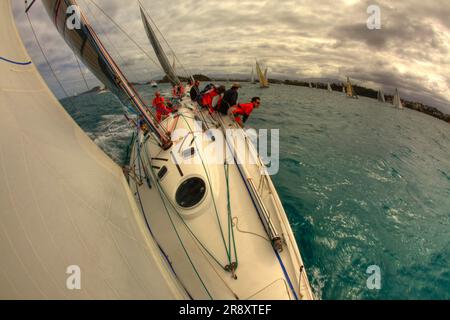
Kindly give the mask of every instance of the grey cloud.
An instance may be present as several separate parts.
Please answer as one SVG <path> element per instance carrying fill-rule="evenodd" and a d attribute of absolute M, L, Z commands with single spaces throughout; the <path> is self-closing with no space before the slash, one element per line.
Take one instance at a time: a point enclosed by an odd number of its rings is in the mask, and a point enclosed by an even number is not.
<path fill-rule="evenodd" d="M 264 1 L 244 0 L 211 1 L 207 0 L 141 0 L 152 17 L 183 63 L 192 71 L 210 74 L 237 74 L 247 76 L 256 57 L 268 63 L 271 75 L 283 78 L 318 78 L 322 77 L 342 79 L 347 73 L 357 80 L 386 88 L 399 87 L 409 97 L 446 107 L 450 100 L 450 64 L 449 49 L 450 5 L 447 0 L 437 0 L 427 3 L 417 0 L 411 0 L 392 3 L 386 0 L 377 0 L 382 10 L 382 31 L 369 31 L 365 25 L 367 17 L 366 8 L 374 1 L 368 0 L 356 2 L 324 0 L 319 2 L 311 0 Z M 87 15 L 115 59 L 120 63 L 131 80 L 138 81 L 161 75 L 161 69 L 149 60 L 94 7 L 90 4 Z M 51 25 L 50 21 L 38 1 L 30 14 L 38 34 L 54 66 L 71 81 L 80 76 L 73 55 Z M 141 22 L 137 1 L 103 0 L 94 0 L 120 25 L 155 59 Z M 14 1 L 16 18 L 23 38 L 33 57 L 39 65 L 45 65 L 31 36 L 21 5 Z M 88 8 L 89 0 L 78 0 L 84 9 Z M 77 91 L 83 84 L 76 83 Z M 42 67 L 47 76 L 49 71 Z"/>

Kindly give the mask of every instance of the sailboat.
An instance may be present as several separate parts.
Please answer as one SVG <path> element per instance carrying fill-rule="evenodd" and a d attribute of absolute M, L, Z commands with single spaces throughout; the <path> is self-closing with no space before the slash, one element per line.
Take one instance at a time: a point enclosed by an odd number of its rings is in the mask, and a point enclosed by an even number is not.
<path fill-rule="evenodd" d="M 172 270 L 169 260 L 164 257 L 155 239 L 150 233 L 121 168 L 108 157 L 82 130 L 68 114 L 48 87 L 26 50 L 14 22 L 11 0 L 1 0 L 0 5 L 0 56 L 5 59 L 0 59 L 0 126 L 2 131 L 0 137 L 0 166 L 2 170 L 0 181 L 1 198 L 0 205 L 0 240 L 1 273 L 0 296 L 4 299 L 22 300 L 35 299 L 41 300 L 54 299 L 189 299 L 189 296 Z M 104 81 L 114 74 L 111 65 L 106 63 L 105 54 L 94 49 L 90 35 L 83 44 L 83 50 L 74 50 L 84 57 L 89 57 L 90 65 Z M 79 40 L 81 35 L 74 31 L 65 30 L 64 18 L 69 1 L 52 1 L 33 2 L 35 6 L 41 3 L 49 10 L 52 17 L 59 16 L 58 27 L 68 39 Z M 86 26 L 85 33 L 90 34 L 91 26 Z M 62 6 L 56 11 L 56 2 Z M 116 82 L 107 82 L 112 88 Z"/>
<path fill-rule="evenodd" d="M 349 77 L 347 77 L 346 91 L 347 97 L 354 98 L 354 99 L 358 99 L 358 97 L 354 91 L 354 90 Z"/>
<path fill-rule="evenodd" d="M 393 101 L 393 105 L 397 108 L 399 109 L 403 109 L 403 105 L 401 100 L 400 97 L 398 89 L 396 88 L 394 97 Z"/>
<path fill-rule="evenodd" d="M 252 67 L 251 78 L 251 82 L 252 84 L 256 84 L 254 70 Z"/>
<path fill-rule="evenodd" d="M 150 86 L 153 88 L 157 88 L 158 86 L 157 82 L 153 80 L 150 81 Z"/>
<path fill-rule="evenodd" d="M 342 83 L 342 93 L 346 94 L 346 87 L 344 83 Z"/>
<path fill-rule="evenodd" d="M 384 93 L 383 92 L 381 88 L 378 92 L 377 96 L 377 100 L 380 102 L 384 103 L 386 102 Z"/>
<path fill-rule="evenodd" d="M 309 88 L 313 88 L 313 86 L 311 82 L 309 82 Z"/>
<path fill-rule="evenodd" d="M 259 62 L 257 60 L 256 63 L 256 69 L 259 79 L 261 88 L 269 88 L 269 82 L 267 77 L 268 69 L 266 68 L 264 72 L 264 74 L 262 70 Z"/>
<path fill-rule="evenodd" d="M 2 227 L 0 234 L 6 241 L 0 241 L 0 254 L 8 263 L 2 265 L 1 296 L 22 298 L 139 299 L 314 299 L 295 238 L 276 190 L 269 176 L 268 171 L 247 134 L 230 118 L 202 110 L 187 97 L 182 97 L 178 110 L 159 123 L 150 109 L 105 48 L 85 15 L 81 15 L 81 29 L 66 29 L 65 19 L 68 6 L 77 5 L 75 0 L 41 0 L 44 7 L 64 40 L 96 77 L 127 107 L 133 110 L 141 120 L 128 119 L 135 129 L 130 164 L 124 172 L 90 140 L 67 114 L 45 84 L 27 55 L 13 22 L 10 0 L 0 2 L 0 49 L 12 62 L 0 61 L 1 108 L 6 110 L 0 120 L 2 131 L 0 138 L 2 154 L 0 159 L 4 174 L 0 185 L 9 195 L 0 205 Z M 142 17 L 149 39 L 168 78 L 174 83 L 180 83 L 142 9 Z M 67 290 L 68 286 L 76 286 L 77 281 L 70 282 L 63 276 L 66 272 L 75 279 L 80 269 L 86 279 L 81 290 Z M 212 145 L 217 150 L 227 149 L 227 162 L 214 162 L 209 152 Z M 236 138 L 242 142 L 238 149 L 233 142 Z M 247 155 L 255 161 L 245 161 Z"/>
<path fill-rule="evenodd" d="M 331 86 L 329 82 L 327 85 L 327 88 L 328 92 L 332 92 L 333 91 Z"/>

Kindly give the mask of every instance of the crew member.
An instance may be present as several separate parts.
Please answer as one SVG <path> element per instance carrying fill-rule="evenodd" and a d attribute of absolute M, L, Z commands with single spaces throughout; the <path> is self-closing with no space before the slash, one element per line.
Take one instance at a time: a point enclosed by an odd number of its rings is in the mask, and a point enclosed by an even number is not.
<path fill-rule="evenodd" d="M 161 96 L 160 91 L 156 91 L 154 101 L 153 99 L 152 105 L 156 110 L 156 118 L 158 122 L 161 122 L 163 116 L 167 116 L 169 114 L 173 111 L 172 109 L 166 106 L 165 98 Z"/>
<path fill-rule="evenodd" d="M 234 83 L 231 88 L 225 92 L 222 100 L 218 110 L 223 114 L 227 116 L 229 108 L 236 105 L 238 100 L 238 89 L 241 88 L 241 85 L 237 83 Z"/>
<path fill-rule="evenodd" d="M 195 102 L 199 96 L 200 94 L 200 88 L 199 90 L 200 83 L 199 81 L 195 81 L 193 86 L 192 87 L 190 91 L 190 94 L 191 100 Z"/>
<path fill-rule="evenodd" d="M 214 97 L 220 96 L 225 92 L 226 88 L 223 85 L 219 87 L 218 88 L 214 87 L 202 95 L 199 104 L 203 107 L 208 109 L 211 115 L 214 111 L 213 104 Z M 220 104 L 221 97 L 219 97 L 219 100 L 217 104 Z"/>
<path fill-rule="evenodd" d="M 243 128 L 245 123 L 255 108 L 259 108 L 261 103 L 261 99 L 258 97 L 253 97 L 250 103 L 240 104 L 234 106 L 229 109 L 228 113 L 239 125 L 239 126 Z"/>

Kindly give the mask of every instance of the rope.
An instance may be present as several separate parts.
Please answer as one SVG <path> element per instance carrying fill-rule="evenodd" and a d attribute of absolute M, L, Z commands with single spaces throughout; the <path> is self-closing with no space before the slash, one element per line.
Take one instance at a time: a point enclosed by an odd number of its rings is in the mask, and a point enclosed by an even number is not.
<path fill-rule="evenodd" d="M 185 246 L 177 229 L 164 200 L 163 195 L 167 200 L 167 196 L 162 189 L 156 177 L 156 174 L 153 167 L 152 162 L 150 157 L 148 157 L 147 150 L 148 149 L 144 148 L 145 151 L 148 159 L 149 159 L 151 171 L 156 182 L 157 188 L 159 193 L 162 200 L 162 203 L 164 207 L 173 229 L 178 239 L 180 244 L 184 250 L 185 254 L 189 261 L 193 269 L 210 299 L 213 300 L 212 296 L 210 293 L 193 262 Z"/>
<path fill-rule="evenodd" d="M 289 285 L 289 286 L 293 293 L 296 300 L 300 300 L 299 299 L 296 293 L 291 280 L 284 264 L 284 263 L 281 258 L 278 251 L 274 248 L 272 247 L 273 250 L 276 255 L 276 256 L 281 267 L 285 277 Z M 219 118 L 221 125 L 222 129 L 225 130 L 223 123 L 220 118 L 220 115 Z M 243 180 L 245 180 L 243 174 L 239 168 L 239 171 Z M 253 198 L 254 197 L 251 197 L 254 206 L 256 210 L 256 204 Z M 232 149 L 231 148 L 228 142 L 228 140 L 226 140 L 228 148 Z M 246 187 L 249 193 L 250 191 L 247 185 L 246 186 Z M 236 160 L 235 158 L 236 163 L 238 163 Z"/>
<path fill-rule="evenodd" d="M 252 235 L 259 237 L 266 241 L 270 243 L 271 241 L 267 238 L 259 234 L 253 232 L 247 231 L 245 231 L 239 228 L 239 224 L 238 226 L 239 221 L 238 217 L 234 217 L 233 220 L 233 224 L 240 233 Z"/>
<path fill-rule="evenodd" d="M 152 237 L 158 246 L 166 261 L 170 267 L 176 278 L 177 278 L 187 294 L 192 301 L 194 299 L 193 298 L 182 281 L 178 276 L 168 256 L 163 249 L 155 237 L 152 230 L 149 222 L 145 213 L 145 212 L 140 194 L 139 189 L 139 187 L 137 183 L 135 183 L 137 192 L 136 193 L 138 197 L 138 201 L 145 221 L 148 229 Z M 140 153 L 139 141 L 136 139 L 137 152 L 137 156 L 135 162 L 136 160 L 138 161 L 138 165 L 139 175 L 141 175 L 141 170 L 139 158 L 143 163 Z M 135 134 L 136 133 L 133 133 L 133 139 Z M 137 132 L 137 136 L 139 135 Z M 139 130 L 139 128 L 136 129 Z"/>
<path fill-rule="evenodd" d="M 228 163 L 225 163 L 224 167 L 226 180 L 227 196 L 227 202 L 228 224 L 228 244 L 231 252 L 231 239 L 233 243 L 234 254 L 235 258 L 235 264 L 230 264 L 234 278 L 236 279 L 234 272 L 237 268 L 239 264 L 238 261 L 236 243 L 234 232 L 233 224 L 233 220 L 231 206 L 230 186 L 229 181 L 229 167 Z"/>
<path fill-rule="evenodd" d="M 83 79 L 87 89 L 88 90 L 90 89 L 88 84 L 81 67 L 78 57 L 74 54 L 75 59 L 77 63 L 78 67 Z"/>
<path fill-rule="evenodd" d="M 146 6 L 143 6 L 140 0 L 137 0 L 141 7 L 143 7 L 145 13 L 153 24 L 156 29 L 161 36 L 163 40 L 166 44 L 177 61 L 184 71 L 186 76 L 189 78 L 191 77 L 191 73 L 187 71 L 184 67 L 184 66 L 178 58 L 174 51 L 167 40 L 166 39 L 163 34 L 159 29 L 157 25 L 154 21 L 149 13 L 145 7 Z"/>
<path fill-rule="evenodd" d="M 218 212 L 217 205 L 215 199 L 213 195 L 213 191 L 210 177 L 207 170 L 203 159 L 201 155 L 199 154 L 202 164 L 202 166 L 208 181 L 208 183 L 212 197 L 214 208 L 214 209 L 219 226 L 220 232 L 223 242 L 228 259 L 228 262 L 231 267 L 232 262 L 231 259 L 231 250 L 227 247 L 225 238 L 222 226 Z M 185 122 L 185 123 L 191 132 L 193 132 L 192 128 L 191 127 L 184 117 L 184 115 L 181 115 L 181 116 Z M 198 147 L 197 142 L 197 141 L 194 141 L 195 145 L 198 150 L 202 149 Z"/>
<path fill-rule="evenodd" d="M 115 22 L 113 18 L 106 13 L 94 0 L 86 0 L 91 3 L 106 17 L 135 45 L 136 45 L 139 50 L 146 55 L 148 59 L 152 62 L 164 72 L 161 65 L 156 62 L 147 52 L 147 51 L 143 49 L 141 45 L 139 44 L 116 22 Z M 173 80 L 175 79 L 170 79 Z"/>
<path fill-rule="evenodd" d="M 20 62 L 8 59 L 0 56 L 0 60 L 2 60 L 9 63 L 19 65 L 26 66 L 24 65 L 29 65 L 33 62 L 30 61 L 26 62 Z"/>

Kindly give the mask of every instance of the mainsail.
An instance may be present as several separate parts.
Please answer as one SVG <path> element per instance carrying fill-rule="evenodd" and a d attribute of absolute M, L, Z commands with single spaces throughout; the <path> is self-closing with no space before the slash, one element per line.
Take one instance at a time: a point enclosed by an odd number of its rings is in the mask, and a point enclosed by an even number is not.
<path fill-rule="evenodd" d="M 396 87 L 395 97 L 394 95 L 393 105 L 398 108 L 401 109 L 403 109 L 403 105 L 401 101 L 398 89 Z"/>
<path fill-rule="evenodd" d="M 384 94 L 382 90 L 380 89 L 378 92 L 377 98 L 379 102 L 385 103 L 386 102 Z"/>
<path fill-rule="evenodd" d="M 177 85 L 181 83 L 174 69 L 175 65 L 171 65 L 166 54 L 165 53 L 151 25 L 146 16 L 142 7 L 140 7 L 141 15 L 142 19 L 147 35 L 157 57 L 165 73 L 172 85 Z"/>
<path fill-rule="evenodd" d="M 147 112 L 147 108 L 143 100 L 135 89 L 130 83 L 105 48 L 85 16 L 81 13 L 80 29 L 69 29 L 66 25 L 66 13 L 69 6 L 76 6 L 81 10 L 75 0 L 43 0 L 42 2 L 55 26 L 65 41 L 73 51 L 99 80 L 113 93 L 114 93 L 125 106 L 131 105 L 136 111 L 142 115 L 162 147 L 166 148 L 170 147 L 171 143 L 170 138 L 164 129 L 158 125 L 154 117 L 151 113 Z"/>
<path fill-rule="evenodd" d="M 260 82 L 261 89 L 262 88 L 267 88 L 269 87 L 269 83 L 266 77 L 262 71 L 262 70 L 258 61 L 256 63 L 256 69 Z M 265 72 L 267 75 L 267 68 Z"/>

